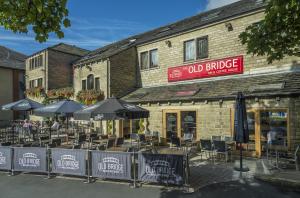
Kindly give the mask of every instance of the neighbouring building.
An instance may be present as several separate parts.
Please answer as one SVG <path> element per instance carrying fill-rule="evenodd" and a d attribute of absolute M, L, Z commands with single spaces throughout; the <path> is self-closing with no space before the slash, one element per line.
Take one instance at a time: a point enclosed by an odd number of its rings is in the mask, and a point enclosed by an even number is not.
<path fill-rule="evenodd" d="M 0 106 L 12 102 L 22 99 L 24 96 L 25 86 L 24 82 L 25 64 L 26 55 L 20 53 L 0 45 Z M 17 119 L 20 114 L 16 112 L 10 111 L 2 111 L 0 108 L 0 125 L 6 125 L 7 121 Z"/>
<path fill-rule="evenodd" d="M 26 81 L 26 93 L 28 97 L 32 98 L 37 101 L 42 102 L 47 94 L 51 91 L 52 96 L 58 96 L 60 92 L 66 91 L 69 96 L 73 96 L 73 68 L 72 63 L 88 53 L 89 51 L 75 46 L 63 43 L 59 43 L 59 44 L 52 46 L 37 52 L 27 57 L 26 62 L 26 73 L 25 77 Z"/>

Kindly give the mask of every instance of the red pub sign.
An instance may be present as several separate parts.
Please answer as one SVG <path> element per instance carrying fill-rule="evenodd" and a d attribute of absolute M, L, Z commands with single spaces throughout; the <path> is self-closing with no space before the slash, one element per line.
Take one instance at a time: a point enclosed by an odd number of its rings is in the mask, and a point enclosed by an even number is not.
<path fill-rule="evenodd" d="M 171 82 L 187 80 L 195 79 L 212 77 L 228 75 L 239 74 L 243 73 L 243 56 L 236 56 L 234 57 L 230 57 L 222 59 L 208 61 L 190 64 L 188 65 L 179 66 L 168 68 L 168 81 Z"/>

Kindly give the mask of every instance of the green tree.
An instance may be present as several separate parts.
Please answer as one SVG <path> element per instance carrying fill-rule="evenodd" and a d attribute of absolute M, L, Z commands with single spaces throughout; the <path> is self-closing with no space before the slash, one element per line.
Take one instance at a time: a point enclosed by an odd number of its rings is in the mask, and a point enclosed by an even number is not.
<path fill-rule="evenodd" d="M 66 7 L 67 0 L 0 0 L 0 26 L 2 26 L 6 29 L 13 31 L 15 33 L 27 33 L 29 28 L 31 28 L 35 34 L 35 39 L 40 42 L 45 42 L 49 37 L 49 33 L 55 33 L 58 38 L 63 38 L 64 34 L 62 30 L 62 26 L 67 27 L 71 26 L 70 21 L 67 17 L 68 15 L 68 10 Z"/>
<path fill-rule="evenodd" d="M 300 56 L 300 0 L 264 0 L 265 6 L 265 18 L 259 22 L 251 25 L 247 27 L 245 31 L 240 34 L 239 36 L 241 43 L 247 46 L 247 53 L 260 56 L 266 56 L 269 63 L 271 63 L 275 60 L 280 60 L 286 56 Z"/>

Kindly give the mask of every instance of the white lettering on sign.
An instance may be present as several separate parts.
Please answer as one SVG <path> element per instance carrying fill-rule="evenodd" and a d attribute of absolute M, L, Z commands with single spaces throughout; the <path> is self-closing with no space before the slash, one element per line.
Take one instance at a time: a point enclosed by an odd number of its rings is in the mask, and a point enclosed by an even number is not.
<path fill-rule="evenodd" d="M 145 171 L 147 175 L 156 176 L 170 176 L 175 175 L 175 168 L 172 168 L 169 162 L 162 160 L 155 160 L 145 166 Z"/>
<path fill-rule="evenodd" d="M 188 69 L 189 73 L 193 73 L 202 72 L 203 71 L 203 67 L 200 63 L 199 65 L 195 65 L 189 66 L 189 71 Z"/>
<path fill-rule="evenodd" d="M 101 172 L 110 173 L 123 174 L 124 170 L 123 164 L 120 164 L 119 159 L 112 157 L 106 157 L 102 159 L 102 162 L 99 162 L 98 165 L 98 170 Z"/>
<path fill-rule="evenodd" d="M 2 152 L 0 152 L 0 165 L 2 165 L 6 164 L 6 157 L 4 156 Z"/>
<path fill-rule="evenodd" d="M 74 170 L 79 169 L 79 161 L 77 161 L 75 156 L 73 155 L 62 155 L 60 160 L 57 160 L 57 164 L 56 162 L 57 167 L 62 168 L 60 169 L 65 169 Z"/>
<path fill-rule="evenodd" d="M 39 167 L 40 165 L 40 159 L 38 159 L 36 154 L 34 153 L 24 153 L 22 158 L 19 158 L 19 165 L 25 167 Z"/>

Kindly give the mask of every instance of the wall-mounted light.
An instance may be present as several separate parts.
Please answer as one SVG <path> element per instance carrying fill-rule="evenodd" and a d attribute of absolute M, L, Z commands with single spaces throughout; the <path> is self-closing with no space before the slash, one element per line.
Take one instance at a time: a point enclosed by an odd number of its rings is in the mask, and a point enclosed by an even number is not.
<path fill-rule="evenodd" d="M 220 99 L 219 102 L 220 106 L 223 102 L 223 99 Z"/>
<path fill-rule="evenodd" d="M 230 22 L 226 22 L 228 23 L 225 23 L 225 27 L 226 27 L 228 31 L 233 31 L 233 27 L 231 23 Z"/>
<path fill-rule="evenodd" d="M 279 102 L 280 101 L 280 97 L 276 97 L 276 101 Z"/>
<path fill-rule="evenodd" d="M 255 102 L 259 102 L 259 98 L 257 97 L 255 97 Z"/>
<path fill-rule="evenodd" d="M 208 100 L 206 100 L 205 99 L 204 104 L 208 104 Z"/>
<path fill-rule="evenodd" d="M 165 43 L 168 47 L 172 47 L 172 44 L 170 40 L 166 40 Z"/>

